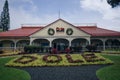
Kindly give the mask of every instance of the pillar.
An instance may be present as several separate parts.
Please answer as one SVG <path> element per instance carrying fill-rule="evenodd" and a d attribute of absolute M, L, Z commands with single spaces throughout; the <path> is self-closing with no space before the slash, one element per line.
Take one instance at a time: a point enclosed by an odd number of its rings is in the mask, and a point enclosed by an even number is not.
<path fill-rule="evenodd" d="M 14 49 L 12 50 L 16 51 L 17 47 L 17 41 L 15 40 L 13 40 L 14 44 Z"/>
<path fill-rule="evenodd" d="M 103 42 L 103 49 L 104 51 L 106 46 L 105 45 L 105 41 L 107 40 L 102 40 Z"/>
<path fill-rule="evenodd" d="M 71 40 L 69 40 L 69 47 L 71 47 Z"/>
<path fill-rule="evenodd" d="M 17 47 L 16 45 L 16 42 L 13 44 L 15 44 L 14 47 L 15 51 Z"/>
<path fill-rule="evenodd" d="M 30 38 L 30 44 L 28 45 L 32 45 L 32 43 L 34 39 L 32 38 Z"/>
<path fill-rule="evenodd" d="M 71 38 L 66 38 L 69 42 L 68 47 L 71 47 L 72 46 L 71 43 L 73 39 Z"/>
<path fill-rule="evenodd" d="M 89 39 L 88 43 L 89 41 L 89 45 L 91 45 L 91 41 Z"/>
<path fill-rule="evenodd" d="M 88 45 L 91 45 L 91 39 L 89 38 L 85 40 L 88 40 Z"/>
<path fill-rule="evenodd" d="M 52 41 L 48 41 L 50 42 L 49 47 L 52 47 Z"/>

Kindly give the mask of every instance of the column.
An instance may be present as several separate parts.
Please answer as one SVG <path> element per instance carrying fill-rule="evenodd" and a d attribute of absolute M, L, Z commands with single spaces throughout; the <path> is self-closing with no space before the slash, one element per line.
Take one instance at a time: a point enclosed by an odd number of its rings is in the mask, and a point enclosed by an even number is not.
<path fill-rule="evenodd" d="M 71 43 L 72 39 L 71 38 L 67 38 L 67 39 L 69 42 L 68 48 L 69 47 L 71 47 Z"/>
<path fill-rule="evenodd" d="M 71 40 L 69 40 L 69 47 L 71 47 Z"/>
<path fill-rule="evenodd" d="M 88 40 L 89 44 L 88 42 L 89 46 L 91 43 L 91 42 L 92 41 Z"/>
<path fill-rule="evenodd" d="M 34 39 L 32 38 L 30 38 L 30 44 L 28 45 L 32 45 L 32 43 Z"/>
<path fill-rule="evenodd" d="M 14 41 L 14 51 L 16 51 L 16 47 L 17 41 Z"/>
<path fill-rule="evenodd" d="M 107 40 L 102 40 L 103 42 L 103 50 L 105 50 L 105 41 Z"/>
<path fill-rule="evenodd" d="M 50 42 L 49 47 L 52 47 L 52 41 L 48 41 Z"/>
<path fill-rule="evenodd" d="M 89 42 L 88 43 L 87 45 L 91 45 L 91 39 L 89 38 L 85 39 Z"/>
<path fill-rule="evenodd" d="M 49 42 L 49 47 L 53 48 L 52 47 L 52 40 L 53 42 L 54 38 L 46 38 Z"/>
<path fill-rule="evenodd" d="M 30 39 L 30 45 L 32 45 L 32 41 Z"/>

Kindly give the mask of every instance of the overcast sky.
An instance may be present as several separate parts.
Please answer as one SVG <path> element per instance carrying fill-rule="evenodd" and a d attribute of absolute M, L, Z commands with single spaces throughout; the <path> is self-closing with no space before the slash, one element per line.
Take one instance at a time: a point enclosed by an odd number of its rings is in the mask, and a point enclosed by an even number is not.
<path fill-rule="evenodd" d="M 11 25 L 11 29 L 21 28 L 21 24 L 48 24 L 58 19 L 59 13 L 60 10 L 60 17 L 66 21 L 70 22 L 71 23 L 97 23 L 98 27 L 99 27 L 112 30 L 120 31 L 120 7 L 112 8 L 111 7 L 111 6 L 107 4 L 106 0 L 8 0 L 9 4 L 10 13 Z M 2 11 L 5 0 L 0 0 L 0 12 L 1 14 L 1 10 Z"/>

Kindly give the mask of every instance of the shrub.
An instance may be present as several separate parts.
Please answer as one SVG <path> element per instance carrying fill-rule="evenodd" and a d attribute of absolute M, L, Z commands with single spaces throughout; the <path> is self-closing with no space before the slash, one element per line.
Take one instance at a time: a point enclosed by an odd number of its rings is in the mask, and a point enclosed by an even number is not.
<path fill-rule="evenodd" d="M 71 49 L 75 52 L 81 52 L 83 48 L 82 46 L 77 46 L 75 47 L 71 47 Z"/>
<path fill-rule="evenodd" d="M 57 54 L 58 52 L 59 51 L 55 48 L 53 48 L 51 53 L 53 54 Z"/>
<path fill-rule="evenodd" d="M 86 48 L 87 48 L 89 52 L 93 52 L 97 51 L 97 46 L 95 45 L 87 45 Z"/>
<path fill-rule="evenodd" d="M 4 53 L 4 51 L 0 50 L 0 54 Z"/>
<path fill-rule="evenodd" d="M 24 52 L 29 53 L 35 53 L 40 51 L 41 47 L 37 46 L 25 46 L 24 48 Z"/>

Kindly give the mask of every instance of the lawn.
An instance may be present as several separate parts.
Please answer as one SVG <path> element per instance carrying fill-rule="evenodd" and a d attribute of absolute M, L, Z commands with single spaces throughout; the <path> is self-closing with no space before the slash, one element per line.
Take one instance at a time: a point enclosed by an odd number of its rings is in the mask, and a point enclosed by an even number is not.
<path fill-rule="evenodd" d="M 36 66 L 73 66 L 88 65 L 105 64 L 110 64 L 114 62 L 114 65 L 111 65 L 98 70 L 96 73 L 98 78 L 101 80 L 120 80 L 120 55 L 112 55 L 112 54 L 110 55 L 106 54 L 105 56 L 105 54 L 101 56 L 100 54 L 95 54 L 95 56 L 86 56 L 89 58 L 86 58 L 85 54 L 84 56 L 79 54 L 77 54 L 67 55 L 67 58 L 66 55 L 67 54 L 59 54 L 60 57 L 52 56 L 46 57 L 46 55 L 30 54 L 26 55 L 23 55 L 14 57 L 10 57 L 0 58 L 0 80 L 29 80 L 31 79 L 30 75 L 26 71 L 17 69 L 10 67 L 5 67 L 5 63 L 8 66 L 15 66 L 24 67 L 33 66 L 31 67 Z M 44 60 L 43 58 L 44 56 Z M 95 57 L 96 56 L 98 57 Z"/>
<path fill-rule="evenodd" d="M 106 67 L 103 68 L 98 70 L 96 74 L 97 74 L 98 78 L 101 80 L 120 80 L 120 55 L 109 55 L 105 54 L 107 55 L 101 55 L 104 56 L 106 58 L 108 58 L 113 61 L 114 61 L 114 65 L 113 65 Z"/>
<path fill-rule="evenodd" d="M 103 57 L 99 54 L 90 54 L 86 55 L 85 53 L 85 55 L 75 54 L 69 54 L 71 55 L 67 54 L 51 55 L 45 55 L 31 54 L 32 55 L 28 55 L 20 56 L 16 58 L 9 61 L 6 65 L 9 66 L 21 67 L 25 67 L 32 66 L 30 67 L 43 66 L 76 66 L 85 65 L 89 65 L 104 64 L 111 64 L 112 62 L 112 61 L 108 59 Z"/>
<path fill-rule="evenodd" d="M 6 57 L 4 58 L 0 58 L 0 80 L 30 80 L 31 78 L 29 74 L 30 73 L 28 73 L 25 71 L 13 68 L 5 67 L 5 64 L 10 60 L 14 58 L 15 57 Z"/>

